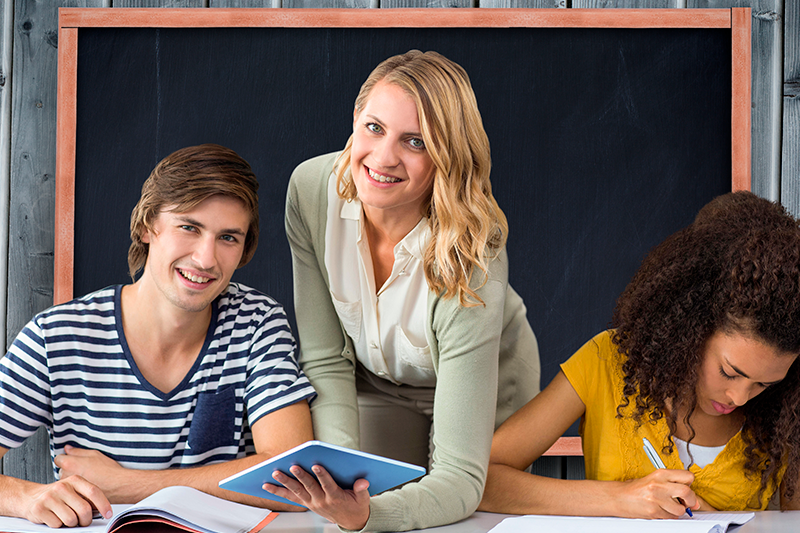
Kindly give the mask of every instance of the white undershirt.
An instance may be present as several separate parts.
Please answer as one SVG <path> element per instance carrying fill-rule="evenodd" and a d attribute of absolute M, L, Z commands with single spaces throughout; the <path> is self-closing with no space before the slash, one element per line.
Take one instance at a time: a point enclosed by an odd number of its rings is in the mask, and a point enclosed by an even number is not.
<path fill-rule="evenodd" d="M 359 200 L 346 202 L 337 195 L 335 175 L 331 175 L 328 184 L 328 205 L 325 244 L 325 264 L 328 274 L 332 301 L 343 327 L 354 343 L 356 357 L 369 371 L 389 381 L 417 386 L 433 387 L 436 381 L 425 326 L 429 290 L 423 268 L 423 254 L 430 237 L 427 219 L 423 218 L 394 248 L 394 262 L 391 274 L 380 290 L 376 290 L 374 274 L 368 239 L 363 230 L 362 206 Z"/>
<path fill-rule="evenodd" d="M 719 454 L 725 447 L 725 445 L 712 447 L 706 446 L 700 446 L 695 444 L 691 444 L 692 458 L 694 459 L 693 463 L 702 468 L 713 462 Z M 673 440 L 675 444 L 680 458 L 685 468 L 692 464 L 692 460 L 689 456 L 687 442 L 672 436 Z"/>

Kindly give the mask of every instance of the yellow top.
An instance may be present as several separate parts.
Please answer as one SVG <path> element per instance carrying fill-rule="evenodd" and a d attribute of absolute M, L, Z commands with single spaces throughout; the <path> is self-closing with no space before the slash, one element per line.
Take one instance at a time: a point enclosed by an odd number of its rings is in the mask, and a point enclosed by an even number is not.
<path fill-rule="evenodd" d="M 637 428 L 635 421 L 628 416 L 632 411 L 630 407 L 622 411 L 623 418 L 616 418 L 617 408 L 622 399 L 623 377 L 620 355 L 611 340 L 611 332 L 607 331 L 596 335 L 560 367 L 587 408 L 580 425 L 587 480 L 626 480 L 644 477 L 654 470 L 643 449 L 642 437 L 647 437 L 659 453 L 668 469 L 684 469 L 676 448 L 668 455 L 661 451 L 668 441 L 669 429 L 664 418 L 656 422 L 650 422 L 644 417 L 642 425 Z M 760 505 L 757 498 L 760 479 L 748 479 L 743 470 L 745 446 L 740 432 L 733 437 L 712 463 L 703 468 L 693 465 L 688 469 L 696 475 L 692 490 L 719 511 L 764 510 L 775 491 L 775 486 L 769 486 Z"/>

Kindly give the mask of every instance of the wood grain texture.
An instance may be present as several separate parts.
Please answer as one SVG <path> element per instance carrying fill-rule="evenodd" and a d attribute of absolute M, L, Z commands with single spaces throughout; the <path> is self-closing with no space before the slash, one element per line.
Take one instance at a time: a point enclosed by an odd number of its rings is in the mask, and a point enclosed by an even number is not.
<path fill-rule="evenodd" d="M 384 9 L 393 8 L 466 8 L 479 7 L 476 0 L 378 0 L 379 7 Z"/>
<path fill-rule="evenodd" d="M 795 0 L 788 0 L 785 5 L 784 60 L 783 70 L 784 78 L 782 95 L 783 101 L 782 162 L 781 185 L 781 202 L 796 216 L 800 216 L 800 4 Z"/>
<path fill-rule="evenodd" d="M 56 75 L 58 7 L 105 7 L 105 3 L 99 1 L 65 2 L 16 0 L 14 7 L 13 66 L 11 110 L 10 189 L 8 265 L 8 285 L 6 327 L 6 345 L 35 314 L 52 305 L 54 225 L 56 99 Z M 46 434 L 39 432 L 19 449 L 8 453 L 3 459 L 4 473 L 40 482 L 53 480 Z"/>
<path fill-rule="evenodd" d="M 0 222 L 0 266 L 0 338 L 5 339 L 6 311 L 7 276 L 8 256 L 8 228 L 7 224 L 10 188 L 10 169 L 11 113 L 12 57 L 13 43 L 13 3 L 7 2 L 0 6 Z"/>
<path fill-rule="evenodd" d="M 357 9 L 374 8 L 379 8 L 379 0 L 283 0 L 280 7 L 287 8 L 353 8 Z"/>
<path fill-rule="evenodd" d="M 113 0 L 110 7 L 117 8 L 184 8 L 189 7 L 200 8 L 207 7 L 206 0 Z"/>
<path fill-rule="evenodd" d="M 75 27 L 267 27 L 271 26 L 290 27 L 417 27 L 421 28 L 430 27 L 532 27 L 629 28 L 731 28 L 731 15 L 729 11 L 717 9 L 672 9 L 668 10 L 634 9 L 624 11 L 608 9 L 433 9 L 418 8 L 385 10 L 369 9 L 306 9 L 299 11 L 292 9 L 233 9 L 221 10 L 193 9 L 106 9 L 84 10 L 68 9 L 61 12 L 62 26 Z M 379 0 L 361 0 L 375 2 Z"/>
<path fill-rule="evenodd" d="M 662 8 L 681 8 L 683 3 L 682 0 L 572 0 L 571 8 Z"/>
<path fill-rule="evenodd" d="M 716 8 L 751 7 L 752 93 L 751 127 L 752 131 L 751 190 L 760 196 L 774 200 L 779 200 L 781 165 L 780 141 L 781 121 L 780 115 L 782 82 L 781 69 L 781 37 L 784 32 L 783 23 L 784 0 L 687 0 L 687 8 Z"/>
<path fill-rule="evenodd" d="M 75 208 L 75 169 L 76 129 L 77 60 L 78 28 L 59 28 L 57 99 L 58 105 L 56 151 L 56 175 L 58 179 L 56 186 L 55 203 L 55 216 L 54 273 L 53 304 L 59 304 L 71 300 L 73 296 L 71 279 L 74 271 L 74 224 L 66 221 L 74 220 Z"/>
<path fill-rule="evenodd" d="M 213 8 L 277 8 L 281 7 L 281 0 L 209 0 L 208 7 Z"/>
<path fill-rule="evenodd" d="M 486 8 L 537 8 L 541 9 L 554 8 L 563 9 L 567 8 L 567 0 L 477 0 L 477 7 Z"/>

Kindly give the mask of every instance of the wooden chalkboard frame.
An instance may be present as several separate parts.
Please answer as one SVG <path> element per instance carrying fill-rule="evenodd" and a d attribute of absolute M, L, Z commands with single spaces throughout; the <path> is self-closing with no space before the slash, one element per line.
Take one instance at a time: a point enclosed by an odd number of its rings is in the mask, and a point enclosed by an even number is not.
<path fill-rule="evenodd" d="M 750 8 L 716 9 L 465 9 L 385 9 L 381 10 L 311 9 L 124 9 L 61 8 L 59 15 L 56 174 L 54 304 L 61 303 L 73 298 L 77 108 L 77 64 L 79 37 L 81 28 L 308 28 L 432 28 L 534 28 L 572 27 L 577 28 L 718 28 L 731 30 L 731 182 L 732 190 L 750 190 L 751 156 L 751 83 Z M 561 438 L 548 455 L 581 455 L 580 437 Z"/>

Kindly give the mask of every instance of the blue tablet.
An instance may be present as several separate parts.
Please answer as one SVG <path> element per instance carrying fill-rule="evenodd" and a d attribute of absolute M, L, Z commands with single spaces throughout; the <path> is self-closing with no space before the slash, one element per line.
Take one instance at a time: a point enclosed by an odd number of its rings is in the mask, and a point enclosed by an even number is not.
<path fill-rule="evenodd" d="M 311 466 L 320 464 L 327 470 L 340 487 L 350 490 L 356 480 L 363 478 L 369 481 L 369 494 L 374 495 L 420 477 L 427 471 L 422 467 L 359 451 L 318 441 L 309 441 L 219 482 L 221 488 L 249 495 L 296 505 L 295 503 L 272 494 L 262 489 L 264 483 L 278 484 L 271 476 L 276 469 L 292 477 L 288 468 L 297 464 L 312 475 Z"/>

